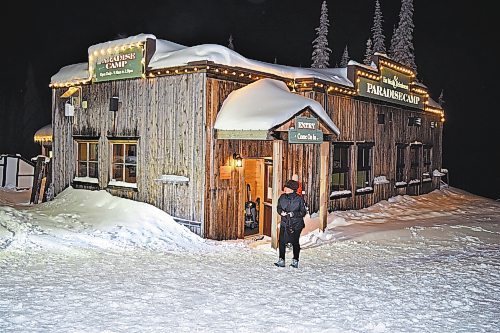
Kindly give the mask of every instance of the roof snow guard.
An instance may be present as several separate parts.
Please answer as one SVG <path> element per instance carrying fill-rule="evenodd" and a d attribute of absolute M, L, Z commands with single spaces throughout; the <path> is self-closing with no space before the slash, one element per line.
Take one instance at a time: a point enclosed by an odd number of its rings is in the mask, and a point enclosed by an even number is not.
<path fill-rule="evenodd" d="M 245 131 L 249 133 L 260 133 L 261 135 L 257 137 L 250 135 L 249 139 L 265 139 L 268 131 L 276 128 L 287 121 L 306 108 L 309 108 L 334 134 L 339 135 L 340 131 L 319 103 L 313 100 L 294 93 L 290 92 L 287 86 L 284 82 L 266 78 L 257 81 L 237 90 L 233 91 L 224 102 L 215 122 L 214 127 L 218 132 L 225 131 Z"/>

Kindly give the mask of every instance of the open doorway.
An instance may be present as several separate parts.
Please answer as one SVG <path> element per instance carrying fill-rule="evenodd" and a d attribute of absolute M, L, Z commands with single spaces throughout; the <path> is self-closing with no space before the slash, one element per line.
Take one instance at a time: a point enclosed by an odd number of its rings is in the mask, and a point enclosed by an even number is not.
<path fill-rule="evenodd" d="M 264 159 L 245 159 L 244 162 L 245 204 L 244 205 L 245 209 L 244 220 L 244 235 L 247 236 L 263 234 L 263 219 L 264 213 L 263 209 L 264 191 Z"/>

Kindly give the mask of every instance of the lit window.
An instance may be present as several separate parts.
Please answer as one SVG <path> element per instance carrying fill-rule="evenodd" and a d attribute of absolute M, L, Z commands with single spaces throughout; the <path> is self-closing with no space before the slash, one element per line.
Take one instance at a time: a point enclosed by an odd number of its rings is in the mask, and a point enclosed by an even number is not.
<path fill-rule="evenodd" d="M 112 181 L 129 183 L 136 184 L 137 163 L 137 142 L 128 142 L 126 143 L 112 143 L 112 152 L 111 175 L 111 179 Z"/>
<path fill-rule="evenodd" d="M 81 141 L 77 141 L 77 177 L 98 178 L 98 141 L 87 142 Z"/>

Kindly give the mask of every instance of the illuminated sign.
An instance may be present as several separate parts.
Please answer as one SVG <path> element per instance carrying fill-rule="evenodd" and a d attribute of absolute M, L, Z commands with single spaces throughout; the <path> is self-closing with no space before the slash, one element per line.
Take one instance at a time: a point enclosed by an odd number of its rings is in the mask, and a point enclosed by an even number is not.
<path fill-rule="evenodd" d="M 122 50 L 121 48 L 119 51 L 101 56 L 96 57 L 94 68 L 93 82 L 98 82 L 141 77 L 143 73 L 143 67 L 142 63 L 143 57 L 143 47 L 132 46 Z"/>
<path fill-rule="evenodd" d="M 424 109 L 424 101 L 422 96 L 412 93 L 409 88 L 411 80 L 409 76 L 400 73 L 387 67 L 382 67 L 380 73 L 380 80 L 376 81 L 358 75 L 358 95 L 395 103 L 419 109 Z"/>

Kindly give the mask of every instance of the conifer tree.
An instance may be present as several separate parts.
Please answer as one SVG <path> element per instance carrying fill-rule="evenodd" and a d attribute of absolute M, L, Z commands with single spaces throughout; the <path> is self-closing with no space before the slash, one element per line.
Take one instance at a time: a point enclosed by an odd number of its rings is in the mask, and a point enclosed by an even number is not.
<path fill-rule="evenodd" d="M 394 52 L 394 48 L 396 44 L 396 26 L 393 26 L 393 30 L 392 34 L 391 41 L 389 49 L 389 54 L 388 54 L 392 59 Z"/>
<path fill-rule="evenodd" d="M 372 32 L 373 49 L 373 53 L 377 52 L 380 53 L 386 53 L 385 41 L 385 37 L 383 31 L 383 18 L 379 0 L 376 0 L 375 10 L 374 17 L 373 25 L 371 30 Z"/>
<path fill-rule="evenodd" d="M 228 47 L 229 49 L 234 50 L 233 38 L 232 34 L 230 34 L 228 42 Z"/>
<path fill-rule="evenodd" d="M 367 41 L 365 55 L 363 63 L 366 65 L 371 65 L 372 61 L 373 52 L 372 47 L 372 42 L 370 38 Z"/>
<path fill-rule="evenodd" d="M 347 67 L 348 63 L 350 59 L 349 57 L 348 48 L 346 44 L 341 60 L 340 65 L 341 68 L 346 67 Z"/>
<path fill-rule="evenodd" d="M 327 68 L 329 65 L 329 54 L 331 53 L 331 49 L 328 46 L 328 34 L 329 24 L 327 4 L 326 1 L 323 1 L 321 9 L 320 22 L 319 27 L 315 29 L 317 36 L 313 42 L 312 63 L 311 68 Z"/>
<path fill-rule="evenodd" d="M 438 99 L 438 103 L 439 103 L 441 107 L 443 107 L 445 103 L 444 94 L 444 90 L 443 88 Z"/>
<path fill-rule="evenodd" d="M 411 68 L 416 72 L 417 70 L 415 62 L 413 39 L 413 31 L 414 27 L 413 20 L 413 0 L 403 0 L 399 17 L 400 18 L 398 26 L 393 37 L 393 41 L 394 45 L 391 44 L 392 53 L 391 58 L 400 63 Z"/>

